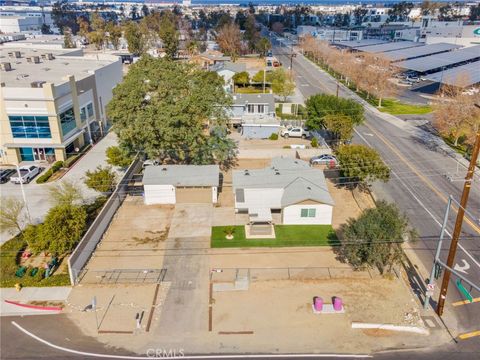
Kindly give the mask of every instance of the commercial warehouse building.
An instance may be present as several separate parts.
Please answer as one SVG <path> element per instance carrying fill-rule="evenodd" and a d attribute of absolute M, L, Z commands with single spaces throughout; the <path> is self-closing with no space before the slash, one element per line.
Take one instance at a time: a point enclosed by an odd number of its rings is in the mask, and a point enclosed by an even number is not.
<path fill-rule="evenodd" d="M 3 48 L 0 53 L 2 57 L 1 69 L 0 108 L 0 162 L 6 164 L 15 164 L 25 161 L 48 161 L 63 160 L 100 136 L 108 125 L 105 108 L 112 97 L 112 89 L 122 80 L 122 65 L 119 57 L 100 54 L 94 57 L 74 56 L 63 56 L 52 50 L 28 48 Z"/>

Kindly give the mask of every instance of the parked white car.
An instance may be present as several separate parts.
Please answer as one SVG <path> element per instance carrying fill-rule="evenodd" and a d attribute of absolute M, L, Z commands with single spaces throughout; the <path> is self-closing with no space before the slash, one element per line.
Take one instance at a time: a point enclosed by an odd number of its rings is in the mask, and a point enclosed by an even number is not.
<path fill-rule="evenodd" d="M 24 183 L 22 184 L 28 183 L 36 176 L 40 173 L 40 168 L 36 166 L 31 165 L 27 166 L 23 166 L 19 168 L 20 177 L 17 171 L 10 179 L 11 182 L 17 184 Z"/>
<path fill-rule="evenodd" d="M 285 138 L 293 137 L 298 138 L 302 138 L 304 139 L 310 137 L 310 132 L 306 129 L 304 129 L 300 127 L 288 127 L 286 128 L 281 130 L 281 136 Z"/>
<path fill-rule="evenodd" d="M 337 166 L 338 162 L 337 158 L 333 155 L 329 154 L 323 154 L 321 155 L 315 156 L 310 159 L 310 164 L 313 165 L 324 165 Z"/>

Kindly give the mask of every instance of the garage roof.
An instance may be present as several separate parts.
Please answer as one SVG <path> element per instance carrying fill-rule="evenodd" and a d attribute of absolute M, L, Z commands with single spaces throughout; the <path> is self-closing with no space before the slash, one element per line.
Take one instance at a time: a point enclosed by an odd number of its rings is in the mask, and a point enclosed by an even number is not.
<path fill-rule="evenodd" d="M 406 60 L 440 53 L 445 52 L 463 47 L 462 45 L 457 45 L 449 43 L 435 43 L 437 44 L 432 44 L 413 48 L 403 49 L 387 52 L 383 55 L 387 58 L 392 61 Z"/>
<path fill-rule="evenodd" d="M 143 178 L 143 185 L 167 185 L 191 187 L 204 186 L 218 186 L 220 170 L 218 165 L 161 165 L 157 166 L 149 166 L 145 168 Z"/>
<path fill-rule="evenodd" d="M 427 79 L 432 81 L 442 83 L 447 85 L 451 85 L 463 87 L 467 87 L 475 84 L 480 83 L 480 61 L 476 61 L 465 65 L 455 67 L 441 72 L 434 73 L 426 76 Z"/>
<path fill-rule="evenodd" d="M 410 48 L 419 47 L 425 46 L 424 43 L 420 43 L 411 41 L 400 41 L 396 42 L 393 42 L 382 44 L 367 46 L 357 49 L 360 51 L 370 53 L 380 53 Z"/>
<path fill-rule="evenodd" d="M 480 58 L 480 45 L 469 47 L 438 54 L 404 61 L 394 64 L 402 68 L 419 72 L 426 72 L 432 70 L 439 69 L 443 67 L 449 66 L 466 61 L 472 61 L 477 58 Z"/>

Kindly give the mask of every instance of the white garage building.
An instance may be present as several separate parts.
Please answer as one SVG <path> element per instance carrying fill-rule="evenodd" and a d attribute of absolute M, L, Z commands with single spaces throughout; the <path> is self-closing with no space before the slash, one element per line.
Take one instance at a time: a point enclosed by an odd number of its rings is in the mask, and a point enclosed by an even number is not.
<path fill-rule="evenodd" d="M 145 204 L 149 205 L 154 204 L 198 203 L 217 203 L 220 170 L 218 165 L 160 165 L 146 167 L 143 175 L 144 197 Z"/>
<path fill-rule="evenodd" d="M 233 172 L 233 187 L 235 199 L 235 208 L 237 212 L 249 212 L 251 222 L 271 222 L 271 212 L 282 212 L 282 224 L 303 224 L 328 225 L 332 224 L 333 207 L 334 203 L 329 192 L 324 175 L 322 170 L 311 167 L 306 161 L 290 158 L 274 158 L 269 168 L 251 170 L 239 170 Z"/>

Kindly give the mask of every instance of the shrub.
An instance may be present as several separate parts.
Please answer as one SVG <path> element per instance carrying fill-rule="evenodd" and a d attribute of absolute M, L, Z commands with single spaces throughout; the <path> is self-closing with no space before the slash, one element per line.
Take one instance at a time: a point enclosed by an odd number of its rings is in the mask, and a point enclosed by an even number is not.
<path fill-rule="evenodd" d="M 233 236 L 235 232 L 235 226 L 227 226 L 226 228 L 225 226 L 224 233 L 228 236 Z"/>
<path fill-rule="evenodd" d="M 111 167 L 104 167 L 98 166 L 95 171 L 87 171 L 86 176 L 85 184 L 90 188 L 103 193 L 107 193 L 113 191 L 116 185 L 116 175 L 114 171 L 113 171 Z"/>
<path fill-rule="evenodd" d="M 37 178 L 36 182 L 37 184 L 41 184 L 47 182 L 49 178 L 53 175 L 53 172 L 51 168 L 50 168 L 42 175 Z"/>
<path fill-rule="evenodd" d="M 131 163 L 133 158 L 128 153 L 117 146 L 111 146 L 106 149 L 107 163 L 114 166 L 123 167 L 128 167 Z"/>
<path fill-rule="evenodd" d="M 80 154 L 76 154 L 76 155 L 71 156 L 67 158 L 64 162 L 64 166 L 68 168 L 72 166 L 80 157 Z"/>
<path fill-rule="evenodd" d="M 278 136 L 279 137 L 277 133 L 272 133 L 269 138 L 269 140 L 278 140 Z"/>
<path fill-rule="evenodd" d="M 318 141 L 317 138 L 313 137 L 311 141 L 311 145 L 313 148 L 317 148 L 319 144 L 318 145 Z"/>
<path fill-rule="evenodd" d="M 37 178 L 36 183 L 41 184 L 47 182 L 52 175 L 63 167 L 64 164 L 63 161 L 57 161 L 52 165 L 50 169 L 47 170 L 44 174 Z"/>

